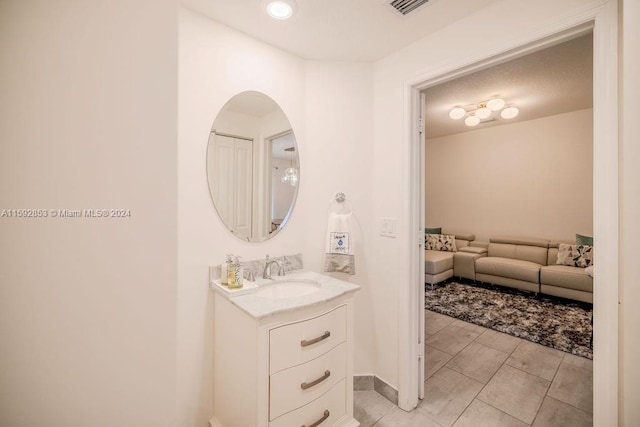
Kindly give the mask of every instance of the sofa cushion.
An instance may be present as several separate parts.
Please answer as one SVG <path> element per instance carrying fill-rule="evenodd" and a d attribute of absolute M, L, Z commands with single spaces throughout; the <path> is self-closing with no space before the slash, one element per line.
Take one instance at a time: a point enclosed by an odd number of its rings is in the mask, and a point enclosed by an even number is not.
<path fill-rule="evenodd" d="M 432 274 L 425 274 L 425 283 L 430 284 L 436 284 L 446 280 L 450 278 L 454 275 L 453 269 L 449 269 L 442 273 L 436 274 L 430 275 Z"/>
<path fill-rule="evenodd" d="M 485 254 L 487 253 L 487 249 L 483 247 L 467 246 L 462 248 L 458 248 L 459 252 L 463 252 L 475 254 Z"/>
<path fill-rule="evenodd" d="M 494 237 L 490 238 L 490 243 L 499 243 L 519 245 L 534 246 L 544 248 L 548 248 L 549 241 L 544 239 L 531 238 L 521 237 L 509 237 L 502 236 L 498 237 Z"/>
<path fill-rule="evenodd" d="M 547 265 L 547 248 L 539 246 L 504 243 L 498 243 L 491 239 L 491 242 L 488 247 L 488 257 L 494 257 L 509 258 L 532 262 L 541 265 Z"/>
<path fill-rule="evenodd" d="M 471 233 L 450 232 L 448 230 L 443 234 L 450 234 L 454 235 L 456 240 L 462 240 L 471 241 L 475 240 L 475 234 Z"/>
<path fill-rule="evenodd" d="M 490 256 L 477 259 L 475 265 L 476 273 L 496 276 L 500 276 L 535 283 L 539 283 L 539 274 L 541 265 L 533 262 L 516 259 Z"/>
<path fill-rule="evenodd" d="M 559 246 L 557 260 L 556 264 L 586 268 L 593 263 L 593 247 L 586 245 L 574 245 L 564 244 L 560 243 Z"/>
<path fill-rule="evenodd" d="M 438 274 L 450 269 L 453 269 L 453 265 L 454 253 L 434 250 L 425 250 L 425 273 L 430 274 Z"/>
<path fill-rule="evenodd" d="M 547 265 L 556 265 L 557 263 L 558 249 L 560 243 L 572 244 L 576 244 L 572 241 L 566 240 L 561 240 L 559 241 L 551 241 L 549 244 L 548 256 Z"/>
<path fill-rule="evenodd" d="M 562 265 L 551 265 L 549 266 L 542 266 L 540 273 L 540 280 L 541 284 L 588 292 L 593 292 L 593 280 L 586 272 L 584 268 Z"/>
<path fill-rule="evenodd" d="M 470 241 L 456 238 L 455 240 L 456 250 L 460 250 L 462 248 L 468 247 L 470 243 Z"/>
<path fill-rule="evenodd" d="M 508 244 L 498 243 L 491 242 L 488 246 L 488 256 L 490 257 L 513 258 L 515 258 L 515 251 L 516 245 L 512 244 Z"/>
<path fill-rule="evenodd" d="M 425 250 L 432 250 L 443 251 L 456 252 L 456 244 L 454 235 L 432 234 L 425 234 Z"/>

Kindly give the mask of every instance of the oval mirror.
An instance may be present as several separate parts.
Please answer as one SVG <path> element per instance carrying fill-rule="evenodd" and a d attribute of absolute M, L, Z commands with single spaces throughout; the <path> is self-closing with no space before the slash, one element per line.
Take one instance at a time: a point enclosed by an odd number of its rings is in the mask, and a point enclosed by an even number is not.
<path fill-rule="evenodd" d="M 211 196 L 218 215 L 230 232 L 245 241 L 260 242 L 275 236 L 286 224 L 292 212 L 297 195 L 300 173 L 297 143 L 289 120 L 275 101 L 260 92 L 248 91 L 236 95 L 226 103 L 215 119 L 209 137 L 207 151 L 207 174 Z"/>

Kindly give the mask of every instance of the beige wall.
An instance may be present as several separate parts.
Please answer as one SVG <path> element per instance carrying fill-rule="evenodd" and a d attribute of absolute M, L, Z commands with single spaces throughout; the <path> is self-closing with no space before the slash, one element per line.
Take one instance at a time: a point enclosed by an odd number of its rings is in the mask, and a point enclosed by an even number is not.
<path fill-rule="evenodd" d="M 640 394 L 640 369 L 637 362 L 640 354 L 640 334 L 638 330 L 640 323 L 640 291 L 637 262 L 635 253 L 640 236 L 640 163 L 640 82 L 640 28 L 638 24 L 640 17 L 640 2 L 633 0 L 623 0 L 622 5 L 623 12 L 622 27 L 621 72 L 622 78 L 621 93 L 621 139 L 619 156 L 620 162 L 620 295 L 620 329 L 619 333 L 620 345 L 620 421 L 623 426 L 640 426 L 640 406 L 637 401 Z"/>
<path fill-rule="evenodd" d="M 0 218 L 0 426 L 175 426 L 176 277 L 177 273 L 177 173 L 176 156 L 177 26 L 174 0 L 35 1 L 0 1 L 0 209 L 130 209 L 129 218 Z"/>
<path fill-rule="evenodd" d="M 587 109 L 533 120 L 430 139 L 426 140 L 426 192 L 425 225 L 475 233 L 477 240 L 487 241 L 490 237 L 500 235 L 531 236 L 553 239 L 574 239 L 576 233 L 592 235 L 593 219 L 593 109 Z"/>
<path fill-rule="evenodd" d="M 358 294 L 356 312 L 357 341 L 369 341 L 373 333 L 368 323 L 367 285 L 369 279 L 365 236 L 370 235 L 369 212 L 370 153 L 372 104 L 371 90 L 372 74 L 370 64 L 305 61 L 230 29 L 184 8 L 180 13 L 179 148 L 178 162 L 179 178 L 178 377 L 178 426 L 205 425 L 212 415 L 213 399 L 213 322 L 212 292 L 208 287 L 208 266 L 222 263 L 225 253 L 239 254 L 246 260 L 296 253 L 303 253 L 305 267 L 319 271 L 321 267 L 328 211 L 332 197 L 338 190 L 346 193 L 360 226 L 357 247 L 357 275 L 340 278 L 363 285 L 363 291 Z M 296 135 L 300 159 L 299 195 L 288 225 L 271 240 L 259 244 L 243 242 L 230 234 L 216 215 L 208 192 L 205 163 L 208 132 L 219 110 L 233 95 L 246 90 L 255 90 L 265 93 L 277 102 L 287 116 Z M 373 373 L 373 355 L 366 351 L 357 351 L 355 363 L 358 372 Z M 356 348 L 370 348 L 365 345 Z"/>

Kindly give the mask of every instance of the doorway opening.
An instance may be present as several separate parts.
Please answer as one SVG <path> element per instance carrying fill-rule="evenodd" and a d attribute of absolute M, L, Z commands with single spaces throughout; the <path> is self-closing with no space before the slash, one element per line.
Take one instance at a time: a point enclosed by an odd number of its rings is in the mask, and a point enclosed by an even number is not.
<path fill-rule="evenodd" d="M 531 39 L 536 41 L 471 65 L 462 64 L 445 72 L 437 70 L 407 83 L 406 92 L 409 103 L 407 123 L 409 131 L 407 164 L 409 171 L 409 200 L 416 196 L 420 202 L 408 201 L 409 216 L 408 223 L 412 232 L 423 232 L 425 224 L 421 209 L 424 204 L 424 163 L 416 165 L 415 158 L 424 159 L 424 140 L 420 124 L 422 101 L 419 93 L 425 89 L 456 78 L 539 50 L 593 30 L 594 38 L 594 92 L 593 212 L 593 234 L 598 247 L 598 264 L 603 266 L 595 271 L 594 284 L 594 409 L 594 425 L 617 425 L 618 342 L 617 337 L 618 228 L 617 137 L 617 49 L 615 4 L 608 3 L 600 9 L 593 10 L 589 20 L 583 16 L 561 29 L 549 29 L 546 37 L 541 38 L 539 33 Z M 406 288 L 401 288 L 400 304 L 409 308 L 413 314 L 400 317 L 399 327 L 402 332 L 401 342 L 409 342 L 408 349 L 400 349 L 399 407 L 408 411 L 417 405 L 422 379 L 420 375 L 424 329 L 424 274 L 420 264 L 424 264 L 423 246 L 409 243 L 411 280 Z"/>
<path fill-rule="evenodd" d="M 518 248 L 537 253 L 537 260 L 523 260 L 516 254 L 512 265 L 529 268 L 543 262 L 545 273 L 568 272 L 569 268 L 554 266 L 557 250 L 530 246 L 545 241 L 575 244 L 576 233 L 593 236 L 593 52 L 592 29 L 585 29 L 542 49 L 421 90 L 425 99 L 424 124 L 425 147 L 424 214 L 426 229 L 433 233 L 425 243 L 425 283 L 429 283 L 426 295 L 425 350 L 426 392 L 448 379 L 459 378 L 459 391 L 468 390 L 471 409 L 485 404 L 528 423 L 537 416 L 544 417 L 551 402 L 562 401 L 559 410 L 570 412 L 575 405 L 587 413 L 591 412 L 592 363 L 589 342 L 591 311 L 590 303 L 592 279 L 577 268 L 551 286 L 538 273 L 534 279 L 508 275 L 497 272 L 495 278 L 476 277 L 476 273 L 490 273 L 474 269 L 475 258 L 484 257 L 489 241 L 504 236 L 516 236 L 525 245 Z M 510 399 L 518 401 L 519 381 L 534 381 L 541 377 L 550 382 L 546 394 L 539 396 L 543 404 L 525 409 L 509 403 Z M 573 378 L 579 386 L 566 391 L 561 379 Z M 483 385 L 478 397 L 471 397 L 478 382 L 465 380 L 470 377 Z M 554 295 L 571 298 L 573 302 L 549 299 Z M 549 320 L 554 316 L 565 319 L 559 325 Z M 427 395 L 423 406 L 430 407 L 432 397 Z M 580 278 L 580 291 L 570 279 Z M 480 281 L 502 285 L 498 287 L 482 285 Z M 517 381 L 511 378 L 514 372 L 522 375 Z M 567 357 L 561 350 L 575 354 Z M 532 400 L 528 391 L 525 401 Z M 511 335 L 496 334 L 495 330 Z"/>

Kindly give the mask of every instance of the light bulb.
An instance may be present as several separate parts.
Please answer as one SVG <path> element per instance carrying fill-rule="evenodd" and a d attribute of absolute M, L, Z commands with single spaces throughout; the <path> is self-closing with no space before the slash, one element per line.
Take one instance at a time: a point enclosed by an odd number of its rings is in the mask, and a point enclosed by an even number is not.
<path fill-rule="evenodd" d="M 470 116 L 465 119 L 465 124 L 468 126 L 475 126 L 479 124 L 480 123 L 480 119 L 476 116 Z"/>
<path fill-rule="evenodd" d="M 466 114 L 466 110 L 464 108 L 460 107 L 455 107 L 449 112 L 449 116 L 450 118 L 455 120 L 463 118 Z"/>
<path fill-rule="evenodd" d="M 516 117 L 519 113 L 519 112 L 518 108 L 514 107 L 508 107 L 501 111 L 501 117 L 505 119 L 510 119 Z"/>
<path fill-rule="evenodd" d="M 267 3 L 265 8 L 267 13 L 272 17 L 276 19 L 283 20 L 290 18 L 294 12 L 295 3 L 290 0 L 286 1 L 271 1 Z"/>
<path fill-rule="evenodd" d="M 496 111 L 500 110 L 505 106 L 505 102 L 503 99 L 499 98 L 495 98 L 490 100 L 486 103 L 486 106 L 492 111 Z"/>
<path fill-rule="evenodd" d="M 475 116 L 480 119 L 483 120 L 489 118 L 491 115 L 491 111 L 489 108 L 485 107 L 481 107 L 475 111 Z"/>

